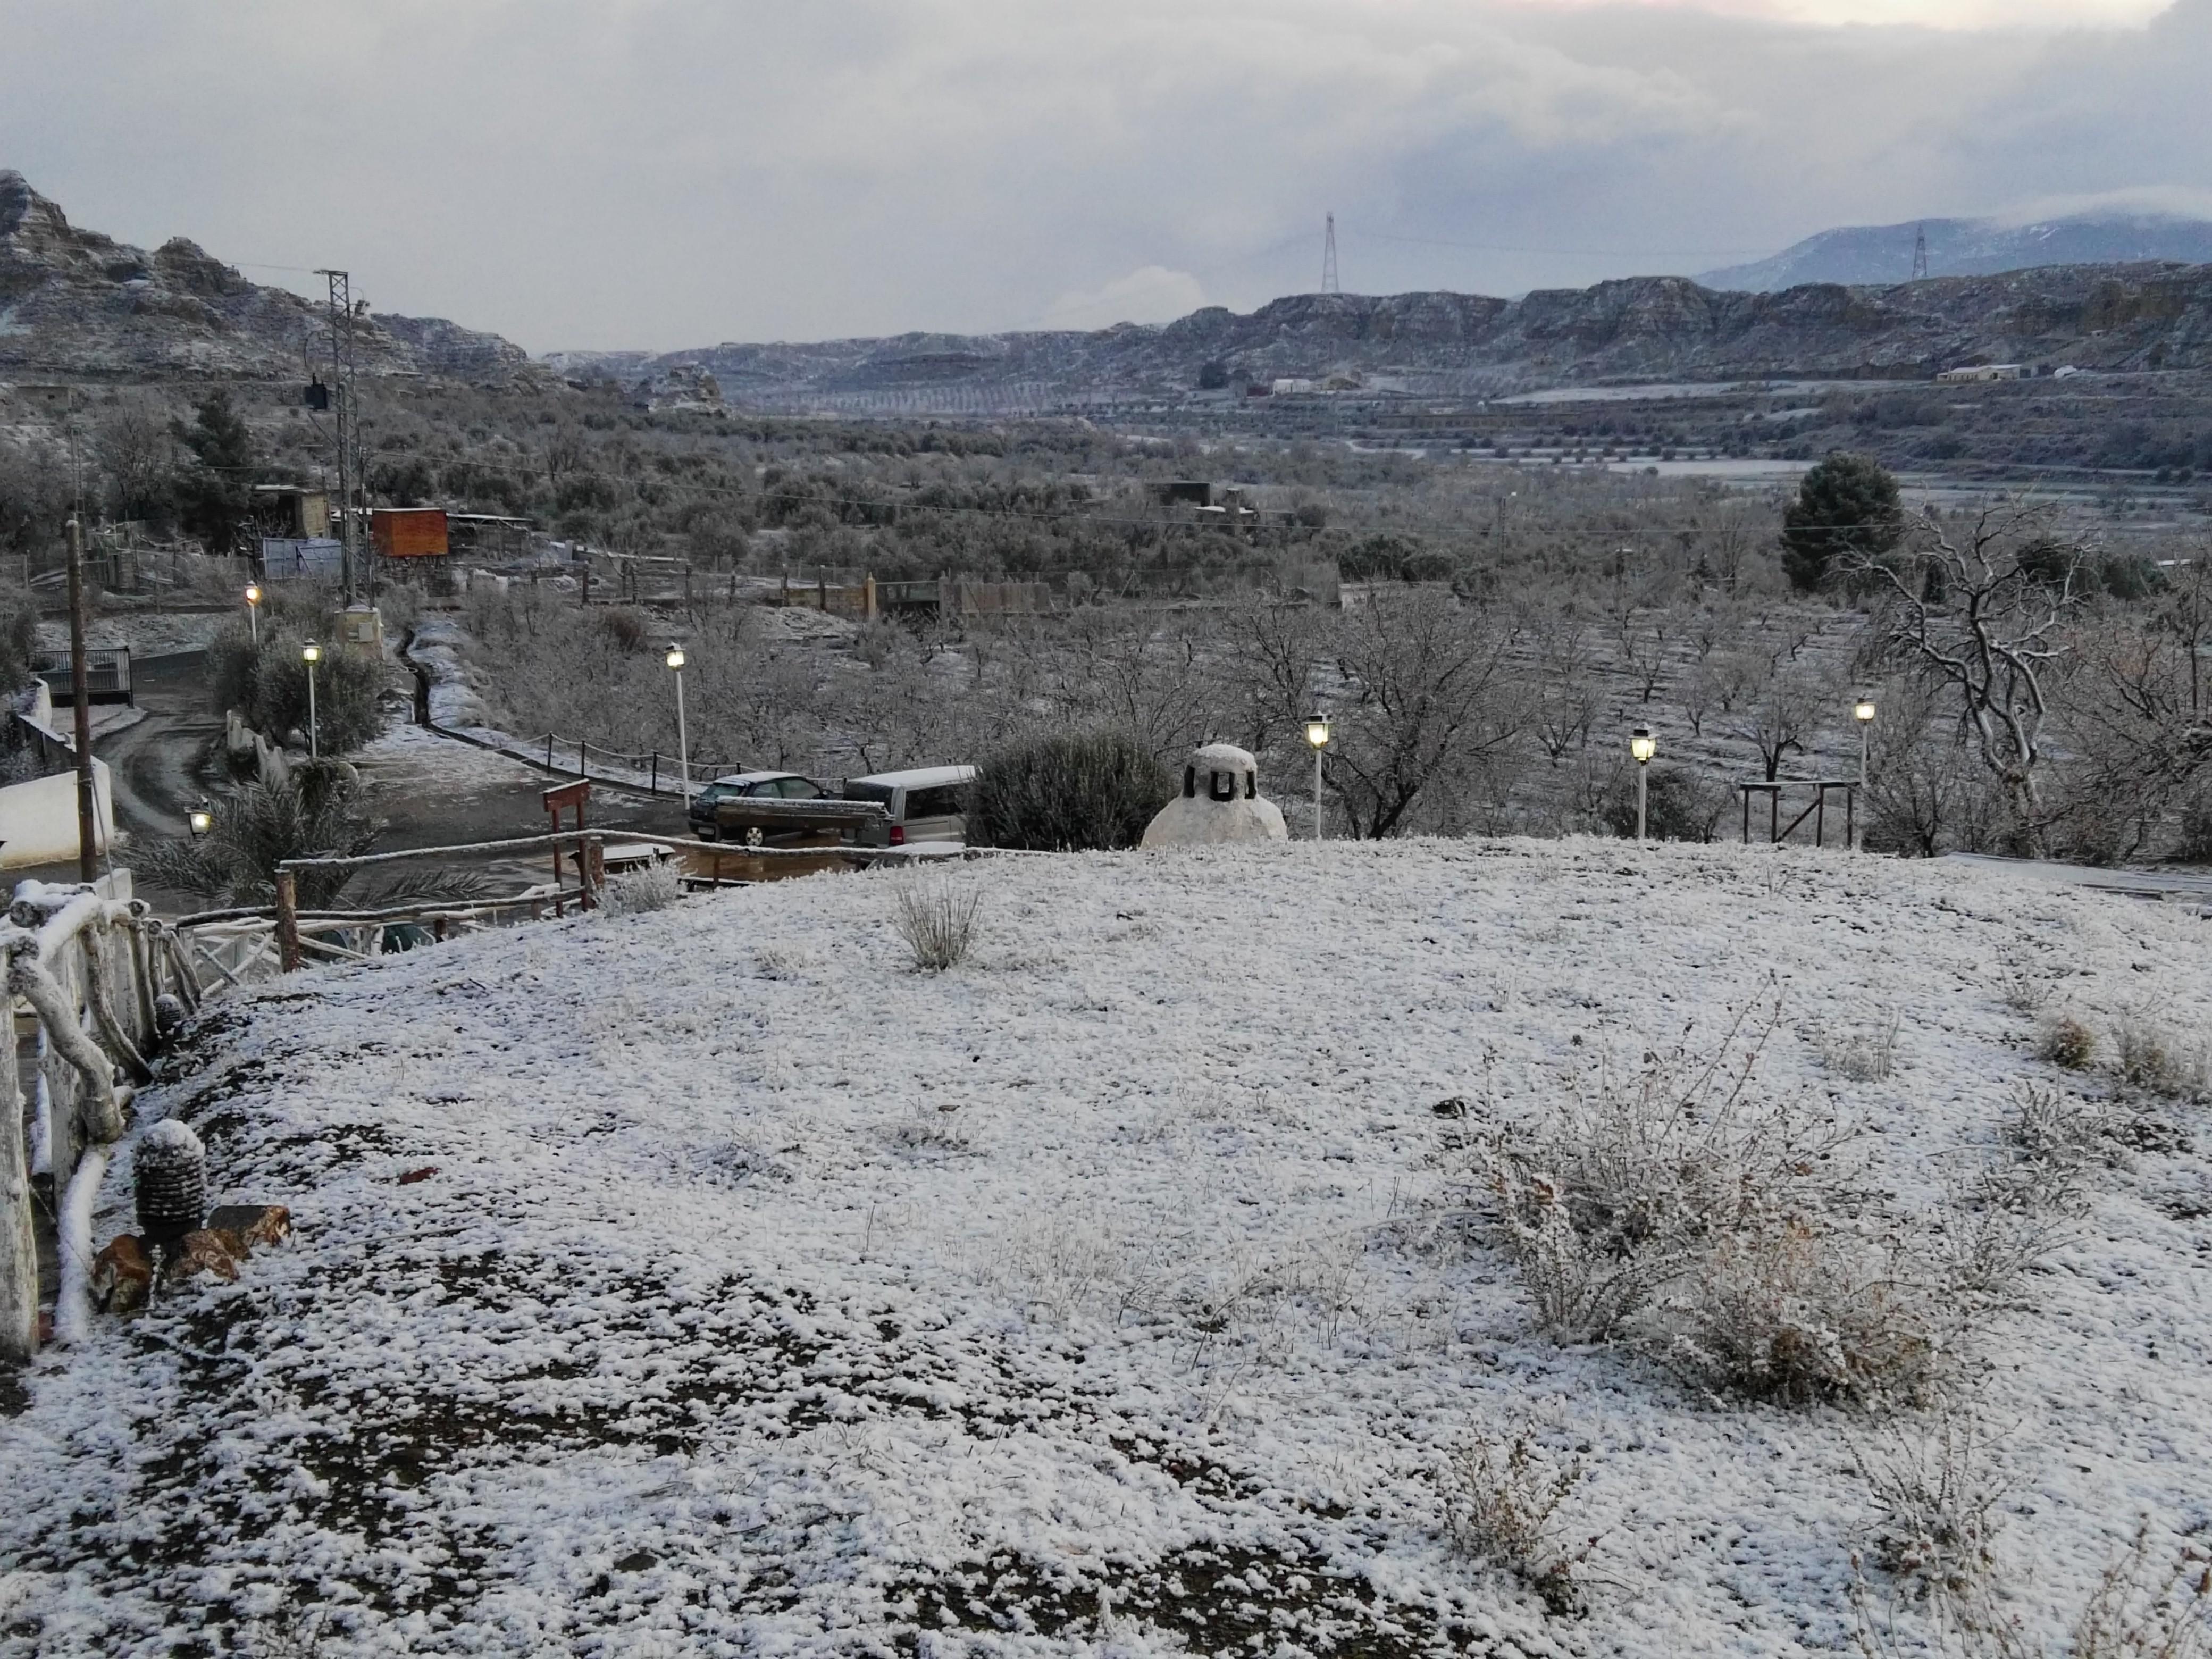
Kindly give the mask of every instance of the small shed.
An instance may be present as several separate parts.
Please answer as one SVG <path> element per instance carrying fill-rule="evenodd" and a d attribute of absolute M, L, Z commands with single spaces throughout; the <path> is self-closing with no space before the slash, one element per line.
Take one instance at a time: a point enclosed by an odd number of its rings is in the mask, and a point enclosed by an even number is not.
<path fill-rule="evenodd" d="M 442 508 L 374 508 L 370 514 L 371 538 L 377 555 L 386 559 L 444 557 L 450 553 L 447 513 Z"/>

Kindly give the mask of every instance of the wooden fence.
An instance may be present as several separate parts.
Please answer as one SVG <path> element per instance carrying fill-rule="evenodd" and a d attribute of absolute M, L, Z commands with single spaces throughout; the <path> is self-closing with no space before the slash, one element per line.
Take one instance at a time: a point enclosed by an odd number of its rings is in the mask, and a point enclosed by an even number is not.
<path fill-rule="evenodd" d="M 15 1031 L 0 1050 L 0 1359 L 27 1359 L 37 1345 L 38 1272 L 32 1167 L 44 1164 L 57 1199 L 60 1284 L 54 1334 L 65 1342 L 82 1334 L 88 1316 L 92 1212 L 132 1090 L 152 1077 L 145 1056 L 157 1041 L 164 1000 L 173 997 L 183 1012 L 198 1006 L 199 984 L 173 928 L 152 916 L 145 903 L 116 896 L 112 882 L 74 888 L 26 882 L 19 890 L 0 933 L 9 1001 L 27 1003 L 37 1029 L 36 1060 L 28 1079 L 21 1077 Z M 30 1145 L 26 1144 L 21 1099 L 28 1097 L 33 1113 Z M 131 1080 L 118 1085 L 118 1069 Z"/>

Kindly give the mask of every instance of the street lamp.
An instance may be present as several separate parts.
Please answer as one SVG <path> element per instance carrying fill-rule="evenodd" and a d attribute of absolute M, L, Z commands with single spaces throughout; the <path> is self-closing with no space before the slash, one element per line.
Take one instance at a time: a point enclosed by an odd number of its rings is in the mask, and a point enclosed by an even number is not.
<path fill-rule="evenodd" d="M 303 647 L 301 659 L 307 666 L 309 702 L 311 758 L 319 760 L 319 756 L 315 668 L 322 658 L 319 645 L 311 641 Z"/>
<path fill-rule="evenodd" d="M 1637 840 L 1642 844 L 1647 838 L 1648 766 L 1656 754 L 1656 741 L 1648 727 L 1640 725 L 1632 731 L 1631 744 L 1632 755 L 1638 765 Z"/>
<path fill-rule="evenodd" d="M 245 590 L 245 598 L 249 608 L 249 616 L 253 645 L 258 651 L 258 609 L 262 598 L 262 591 L 257 584 L 249 584 Z"/>
<path fill-rule="evenodd" d="M 679 741 L 679 757 L 683 796 L 688 804 L 690 795 L 688 759 L 688 733 L 686 725 L 682 672 L 687 659 L 680 643 L 672 642 L 665 656 L 666 665 L 674 673 Z"/>
<path fill-rule="evenodd" d="M 1305 737 L 1314 754 L 1315 840 L 1323 839 L 1322 775 L 1322 756 L 1331 739 L 1330 724 L 1326 715 L 1317 713 L 1309 717 L 1305 724 Z"/>
<path fill-rule="evenodd" d="M 1861 763 L 1858 790 L 1863 793 L 1868 786 L 1869 773 L 1870 729 L 1878 711 L 1870 694 L 1862 694 L 1854 706 L 1853 713 L 1861 730 Z M 1853 851 L 1863 848 L 1863 826 L 1855 827 Z"/>
<path fill-rule="evenodd" d="M 188 817 L 190 833 L 194 839 L 204 837 L 212 830 L 213 816 L 210 804 L 204 799 L 191 810 Z"/>

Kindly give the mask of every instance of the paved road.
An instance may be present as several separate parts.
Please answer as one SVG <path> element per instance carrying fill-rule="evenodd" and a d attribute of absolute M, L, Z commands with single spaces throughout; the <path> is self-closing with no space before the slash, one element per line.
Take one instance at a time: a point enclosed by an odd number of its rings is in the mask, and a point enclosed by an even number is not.
<path fill-rule="evenodd" d="M 2009 872 L 2028 878 L 2136 896 L 2212 907 L 2212 871 L 2179 868 L 2098 867 L 2057 862 L 1953 852 L 1944 857 Z"/>

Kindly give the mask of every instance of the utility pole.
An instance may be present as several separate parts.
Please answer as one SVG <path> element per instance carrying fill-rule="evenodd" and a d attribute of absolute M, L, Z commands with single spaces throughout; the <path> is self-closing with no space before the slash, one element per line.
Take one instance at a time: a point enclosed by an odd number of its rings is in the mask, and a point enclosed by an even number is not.
<path fill-rule="evenodd" d="M 343 507 L 341 565 L 343 603 L 349 606 L 354 602 L 357 551 L 357 526 L 353 499 L 352 445 L 357 441 L 357 413 L 354 400 L 351 343 L 352 306 L 348 270 L 324 268 L 316 272 L 327 277 L 332 392 L 337 431 L 337 453 L 340 500 Z"/>
<path fill-rule="evenodd" d="M 97 879 L 96 800 L 91 741 L 82 574 L 82 535 L 80 520 L 73 516 L 67 525 L 67 580 L 71 655 L 71 685 L 79 842 L 80 879 L 88 884 Z"/>
<path fill-rule="evenodd" d="M 1324 258 L 1321 291 L 1325 294 L 1341 292 L 1338 270 L 1337 247 L 1333 210 L 1326 215 L 1326 228 Z"/>

